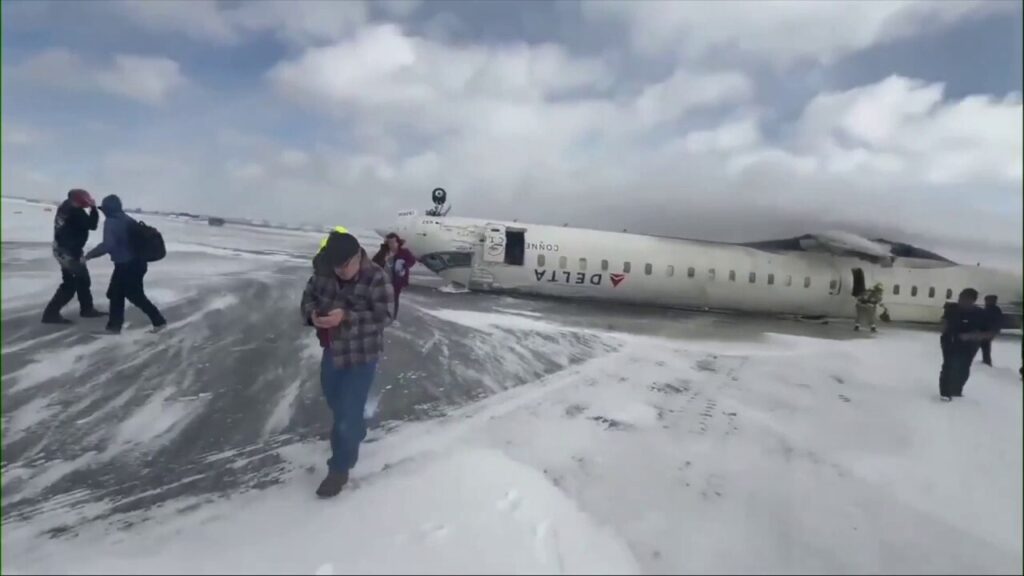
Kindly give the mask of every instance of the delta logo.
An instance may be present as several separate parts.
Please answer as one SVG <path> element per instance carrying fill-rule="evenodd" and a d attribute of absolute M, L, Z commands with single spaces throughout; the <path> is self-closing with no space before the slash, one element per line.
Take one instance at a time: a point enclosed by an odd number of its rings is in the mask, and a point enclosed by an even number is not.
<path fill-rule="evenodd" d="M 625 274 L 618 273 L 614 273 L 609 276 L 614 288 L 616 287 L 625 280 L 626 276 Z"/>

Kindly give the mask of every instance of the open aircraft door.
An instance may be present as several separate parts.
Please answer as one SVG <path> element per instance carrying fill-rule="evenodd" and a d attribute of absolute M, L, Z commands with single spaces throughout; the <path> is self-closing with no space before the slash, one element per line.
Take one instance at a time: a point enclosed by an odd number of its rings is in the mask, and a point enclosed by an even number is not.
<path fill-rule="evenodd" d="M 501 264 L 505 262 L 506 240 L 506 233 L 505 226 L 497 224 L 487 223 L 485 230 L 485 234 L 483 250 L 483 258 L 484 262 Z"/>

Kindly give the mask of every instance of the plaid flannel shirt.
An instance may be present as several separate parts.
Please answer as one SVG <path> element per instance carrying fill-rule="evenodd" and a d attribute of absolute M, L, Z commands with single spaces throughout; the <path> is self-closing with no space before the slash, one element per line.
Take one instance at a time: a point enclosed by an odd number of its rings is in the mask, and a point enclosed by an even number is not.
<path fill-rule="evenodd" d="M 325 314 L 338 307 L 344 311 L 344 318 L 339 326 L 328 331 L 328 344 L 336 367 L 344 368 L 376 362 L 383 350 L 383 331 L 393 321 L 394 289 L 383 269 L 373 263 L 364 255 L 358 276 L 351 281 L 343 282 L 334 274 L 319 274 L 315 272 L 308 280 L 301 301 L 302 319 L 312 326 L 312 314 Z"/>

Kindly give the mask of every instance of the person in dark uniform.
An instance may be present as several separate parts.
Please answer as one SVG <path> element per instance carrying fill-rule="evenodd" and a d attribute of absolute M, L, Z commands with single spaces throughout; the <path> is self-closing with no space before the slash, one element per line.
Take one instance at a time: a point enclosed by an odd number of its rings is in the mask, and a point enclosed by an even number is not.
<path fill-rule="evenodd" d="M 61 315 L 61 309 L 73 299 L 77 293 L 81 317 L 88 318 L 101 317 L 107 315 L 95 308 L 91 291 L 91 279 L 83 257 L 84 246 L 88 240 L 89 232 L 97 229 L 99 217 L 94 201 L 87 191 L 80 189 L 74 189 L 68 192 L 68 197 L 57 209 L 54 221 L 54 239 L 52 245 L 53 255 L 61 268 L 62 282 L 44 310 L 42 322 L 46 324 L 71 324 L 70 320 Z"/>
<path fill-rule="evenodd" d="M 953 398 L 962 396 L 963 389 L 970 375 L 970 367 L 983 341 L 991 336 L 984 311 L 976 306 L 978 292 L 972 288 L 967 288 L 961 292 L 957 303 L 946 303 L 944 310 L 940 341 L 943 357 L 943 362 L 940 373 L 940 397 L 947 402 Z"/>
<path fill-rule="evenodd" d="M 998 297 L 995 295 L 987 295 L 985 298 L 985 305 L 983 310 L 986 316 L 986 321 L 992 334 L 993 338 L 984 340 L 980 343 L 980 347 L 982 354 L 982 362 L 988 366 L 992 366 L 991 350 L 992 339 L 998 335 L 1002 326 L 1003 318 L 1002 310 L 998 307 L 997 303 Z"/>

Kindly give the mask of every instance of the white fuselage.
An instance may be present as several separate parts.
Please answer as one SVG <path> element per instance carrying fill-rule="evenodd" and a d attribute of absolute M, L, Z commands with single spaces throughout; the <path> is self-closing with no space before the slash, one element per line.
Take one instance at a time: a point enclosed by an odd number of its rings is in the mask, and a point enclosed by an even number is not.
<path fill-rule="evenodd" d="M 968 286 L 977 289 L 981 295 L 996 294 L 1006 314 L 1020 315 L 1021 277 L 996 270 L 914 258 L 898 258 L 888 267 L 865 259 L 822 251 L 769 251 L 747 246 L 573 228 L 419 215 L 409 211 L 400 216 L 396 227 L 416 256 L 447 281 L 480 291 L 503 291 L 559 297 L 578 298 L 696 309 L 709 309 L 810 316 L 854 317 L 855 301 L 851 293 L 854 283 L 869 287 L 880 281 L 885 288 L 883 302 L 893 321 L 938 323 L 942 314 L 942 305 Z"/>

